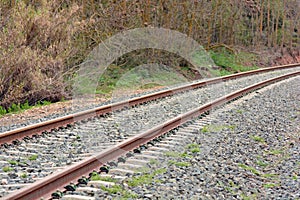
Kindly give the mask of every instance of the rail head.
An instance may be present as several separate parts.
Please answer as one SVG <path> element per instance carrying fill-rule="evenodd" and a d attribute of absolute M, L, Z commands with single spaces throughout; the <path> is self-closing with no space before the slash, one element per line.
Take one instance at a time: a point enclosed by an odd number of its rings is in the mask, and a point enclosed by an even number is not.
<path fill-rule="evenodd" d="M 0 134 L 0 144 L 7 143 L 14 141 L 14 140 L 37 134 L 57 128 L 62 127 L 75 122 L 101 115 L 113 112 L 115 110 L 133 106 L 153 100 L 164 97 L 181 92 L 196 88 L 203 87 L 203 86 L 242 77 L 271 71 L 299 67 L 300 63 L 295 63 L 297 64 L 292 64 L 272 67 L 259 69 L 230 75 L 211 79 L 189 84 L 175 88 L 165 90 L 146 95 L 139 97 L 133 98 L 127 101 L 124 101 L 107 105 L 72 114 L 47 121 L 9 131 Z"/>

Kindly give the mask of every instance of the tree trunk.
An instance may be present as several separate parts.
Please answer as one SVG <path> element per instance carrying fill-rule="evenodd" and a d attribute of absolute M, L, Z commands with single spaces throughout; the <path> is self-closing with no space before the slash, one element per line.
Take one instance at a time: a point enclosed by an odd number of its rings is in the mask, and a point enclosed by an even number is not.
<path fill-rule="evenodd" d="M 260 34 L 262 40 L 263 34 L 263 25 L 264 11 L 264 0 L 261 0 L 261 4 L 260 15 Z"/>
<path fill-rule="evenodd" d="M 273 43 L 276 48 L 278 45 L 278 30 L 279 32 L 278 28 L 280 15 L 280 6 L 278 1 L 277 8 L 277 13 L 276 20 L 275 33 L 275 37 Z"/>

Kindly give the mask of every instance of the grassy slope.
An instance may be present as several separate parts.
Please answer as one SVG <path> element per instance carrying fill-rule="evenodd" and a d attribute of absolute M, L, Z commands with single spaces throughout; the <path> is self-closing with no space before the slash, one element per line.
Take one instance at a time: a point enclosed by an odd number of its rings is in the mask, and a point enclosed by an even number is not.
<path fill-rule="evenodd" d="M 221 50 L 217 52 L 211 51 L 210 54 L 216 65 L 220 67 L 219 69 L 215 71 L 217 76 L 221 76 L 228 75 L 234 73 L 242 72 L 257 69 L 259 68 L 254 64 L 257 62 L 258 57 L 254 54 L 246 52 L 239 52 L 235 54 L 233 54 L 229 52 L 224 49 L 221 49 Z"/>
<path fill-rule="evenodd" d="M 115 65 L 111 65 L 107 70 L 101 77 L 99 80 L 98 87 L 96 92 L 99 94 L 109 94 L 117 88 L 119 89 L 123 87 L 124 89 L 132 87 L 132 89 L 141 89 L 154 87 L 162 85 L 171 85 L 183 81 L 183 78 L 178 77 L 178 74 L 174 73 L 174 69 L 168 72 L 164 71 L 160 74 L 156 74 L 152 76 L 153 83 L 145 85 L 141 83 L 142 78 L 141 73 L 133 72 L 132 67 L 120 67 Z M 224 49 L 220 49 L 219 51 L 210 51 L 209 53 L 214 62 L 219 68 L 213 71 L 213 76 L 222 76 L 245 71 L 253 70 L 258 68 L 255 64 L 257 60 L 256 55 L 249 53 L 245 52 L 241 52 L 234 54 L 229 52 Z M 187 67 L 179 67 L 176 71 L 181 73 L 179 75 L 184 74 L 185 79 L 191 81 L 196 77 L 191 75 L 193 73 L 191 69 Z M 137 84 L 140 84 L 140 88 L 137 88 Z M 126 75 L 128 78 L 127 82 L 125 79 Z M 187 77 L 186 74 L 190 74 Z"/>

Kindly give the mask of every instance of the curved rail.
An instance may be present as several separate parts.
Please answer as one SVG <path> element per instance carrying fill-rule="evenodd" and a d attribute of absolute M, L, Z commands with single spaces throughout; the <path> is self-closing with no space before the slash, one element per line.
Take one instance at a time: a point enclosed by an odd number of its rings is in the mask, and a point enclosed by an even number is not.
<path fill-rule="evenodd" d="M 277 70 L 299 67 L 300 63 L 296 63 L 298 64 L 294 64 L 272 67 L 266 68 L 239 73 L 221 77 L 215 78 L 209 80 L 203 81 L 196 83 L 192 83 L 187 85 L 150 94 L 139 97 L 133 98 L 129 100 L 111 104 L 88 110 L 81 112 L 76 113 L 39 123 L 16 129 L 2 133 L 0 133 L 0 144 L 7 143 L 14 141 L 14 140 L 37 134 L 70 124 L 72 124 L 77 121 L 94 117 L 109 113 L 113 111 L 121 109 L 127 107 L 129 107 L 144 103 L 149 101 L 168 96 L 185 91 L 205 86 L 206 85 L 218 83 L 232 79 L 248 76 L 255 74 Z"/>
<path fill-rule="evenodd" d="M 120 143 L 113 147 L 112 147 L 93 156 L 59 172 L 51 175 L 40 181 L 38 181 L 27 187 L 23 188 L 15 193 L 3 198 L 4 200 L 31 199 L 50 198 L 51 193 L 58 189 L 64 190 L 63 186 L 71 182 L 75 182 L 80 177 L 88 175 L 91 171 L 120 156 L 137 147 L 146 143 L 154 138 L 159 136 L 200 115 L 208 111 L 217 106 L 219 106 L 253 91 L 270 84 L 281 80 L 295 76 L 300 75 L 300 71 L 291 73 L 267 80 L 250 86 L 232 93 L 208 103 L 200 107 L 178 116 L 143 133 L 139 134 Z"/>

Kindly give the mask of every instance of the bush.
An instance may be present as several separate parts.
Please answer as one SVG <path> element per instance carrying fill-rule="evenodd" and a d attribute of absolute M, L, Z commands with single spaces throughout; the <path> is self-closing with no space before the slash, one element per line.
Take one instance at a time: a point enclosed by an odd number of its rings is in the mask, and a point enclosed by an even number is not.
<path fill-rule="evenodd" d="M 21 109 L 27 109 L 30 105 L 34 105 L 38 100 L 42 99 L 53 102 L 62 99 L 66 95 L 64 79 L 63 75 L 66 71 L 64 66 L 67 59 L 69 59 L 73 52 L 72 45 L 73 36 L 81 25 L 75 25 L 79 18 L 73 15 L 80 10 L 76 3 L 72 3 L 63 9 L 59 9 L 60 1 L 41 1 L 37 0 L 34 4 L 27 1 L 14 1 L 14 6 L 8 4 L 3 1 L 0 2 L 0 21 L 1 25 L 0 34 L 0 61 L 1 65 L 0 70 L 0 105 L 11 112 L 15 112 Z"/>

